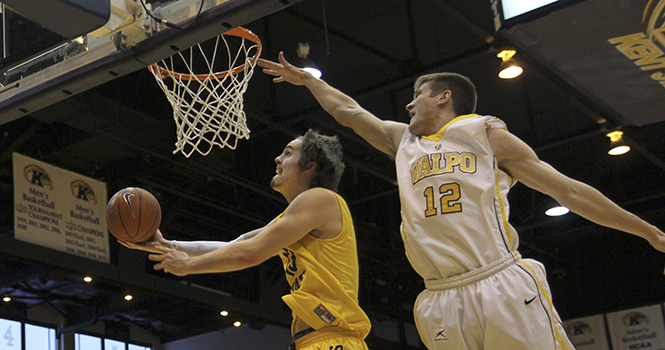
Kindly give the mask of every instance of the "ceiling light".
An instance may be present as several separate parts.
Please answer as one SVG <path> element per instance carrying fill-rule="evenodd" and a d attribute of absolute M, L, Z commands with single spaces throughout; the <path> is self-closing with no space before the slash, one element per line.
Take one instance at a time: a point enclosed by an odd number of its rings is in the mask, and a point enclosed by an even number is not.
<path fill-rule="evenodd" d="M 83 279 L 84 282 L 88 283 L 92 282 L 92 277 L 89 276 L 85 276 Z"/>
<path fill-rule="evenodd" d="M 237 321 L 233 323 L 233 326 L 236 327 L 240 327 L 242 323 L 239 321 Z"/>
<path fill-rule="evenodd" d="M 610 138 L 611 141 L 609 149 L 608 154 L 613 155 L 621 155 L 626 153 L 630 151 L 630 147 L 626 144 L 622 137 L 623 132 L 619 131 L 614 131 L 607 134 L 606 136 Z"/>
<path fill-rule="evenodd" d="M 558 204 L 546 210 L 545 213 L 548 216 L 561 216 L 567 214 L 569 211 L 569 209 Z"/>
<path fill-rule="evenodd" d="M 229 312 L 228 314 L 228 311 L 224 311 L 226 310 L 220 312 L 221 317 L 222 316 L 228 316 Z"/>
<path fill-rule="evenodd" d="M 10 302 L 12 300 L 11 297 L 7 296 L 4 296 L 2 300 L 5 302 Z"/>
<path fill-rule="evenodd" d="M 313 75 L 315 78 L 319 79 L 322 75 L 321 71 L 318 69 L 312 60 L 308 58 L 310 48 L 308 43 L 299 43 L 298 45 L 297 54 L 300 59 L 302 68 L 306 71 Z"/>
<path fill-rule="evenodd" d="M 129 301 L 133 299 L 133 296 L 130 294 L 128 294 L 124 296 L 124 299 L 127 301 Z"/>
<path fill-rule="evenodd" d="M 500 66 L 500 70 L 498 76 L 502 79 L 512 79 L 522 74 L 523 70 L 521 66 L 512 58 L 516 54 L 516 50 L 503 50 L 497 54 L 497 57 L 501 58 L 502 62 Z"/>

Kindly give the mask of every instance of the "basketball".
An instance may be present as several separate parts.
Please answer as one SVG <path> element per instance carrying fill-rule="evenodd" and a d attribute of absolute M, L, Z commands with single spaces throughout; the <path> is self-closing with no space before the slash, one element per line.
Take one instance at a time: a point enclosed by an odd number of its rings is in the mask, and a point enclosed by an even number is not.
<path fill-rule="evenodd" d="M 149 192 L 141 188 L 135 187 L 129 187 L 119 191 L 110 198 L 106 208 L 106 218 L 109 231 L 118 239 L 124 241 L 139 242 L 143 242 L 151 238 L 159 227 L 161 222 L 161 208 L 156 198 Z"/>

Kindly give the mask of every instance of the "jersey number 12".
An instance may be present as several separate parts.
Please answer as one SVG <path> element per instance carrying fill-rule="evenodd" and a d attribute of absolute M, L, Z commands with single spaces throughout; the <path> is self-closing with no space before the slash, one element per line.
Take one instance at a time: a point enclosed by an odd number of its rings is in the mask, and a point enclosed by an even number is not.
<path fill-rule="evenodd" d="M 457 212 L 462 212 L 462 207 L 461 203 L 454 203 L 459 200 L 461 196 L 460 185 L 454 182 L 452 183 L 447 183 L 443 184 L 439 187 L 437 196 L 441 214 L 445 214 Z M 434 187 L 430 186 L 425 189 L 423 193 L 426 201 L 426 207 L 425 214 L 427 218 L 438 214 L 437 205 L 435 202 L 435 194 Z"/>

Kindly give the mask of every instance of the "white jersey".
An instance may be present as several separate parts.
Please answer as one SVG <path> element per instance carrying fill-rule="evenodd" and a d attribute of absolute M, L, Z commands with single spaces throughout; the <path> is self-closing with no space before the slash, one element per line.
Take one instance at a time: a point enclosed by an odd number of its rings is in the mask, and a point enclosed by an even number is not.
<path fill-rule="evenodd" d="M 507 128 L 497 117 L 474 115 L 459 116 L 442 128 L 437 134 L 425 137 L 415 137 L 407 128 L 400 143 L 395 159 L 401 200 L 402 234 L 408 259 L 415 270 L 426 280 L 447 278 L 479 268 L 508 255 L 517 255 L 518 235 L 507 221 L 509 214 L 507 198 L 512 179 L 498 167 L 487 136 L 487 128 Z"/>

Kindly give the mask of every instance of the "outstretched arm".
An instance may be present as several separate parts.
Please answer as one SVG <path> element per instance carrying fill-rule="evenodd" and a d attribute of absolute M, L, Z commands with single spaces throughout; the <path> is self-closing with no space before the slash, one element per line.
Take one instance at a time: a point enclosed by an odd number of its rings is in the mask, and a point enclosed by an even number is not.
<path fill-rule="evenodd" d="M 263 227 L 246 233 L 239 236 L 235 239 L 229 242 L 221 241 L 178 241 L 174 240 L 170 241 L 170 247 L 176 250 L 184 252 L 191 256 L 198 256 L 215 250 L 230 244 L 252 238 L 269 226 L 270 224 Z"/>
<path fill-rule="evenodd" d="M 272 224 L 272 222 L 263 227 L 246 233 L 229 242 L 221 241 L 186 241 L 166 240 L 160 230 L 158 229 L 151 239 L 145 242 L 137 243 L 117 240 L 122 245 L 128 248 L 141 250 L 154 253 L 160 253 L 162 249 L 171 248 L 184 252 L 190 256 L 198 256 L 225 246 L 229 244 L 251 238 L 255 236 L 267 227 Z"/>
<path fill-rule="evenodd" d="M 149 255 L 149 259 L 158 262 L 153 268 L 181 276 L 192 274 L 214 273 L 236 271 L 258 265 L 269 258 L 278 254 L 284 248 L 296 242 L 306 235 L 313 232 L 332 232 L 338 233 L 341 229 L 341 213 L 336 196 L 332 192 L 319 188 L 313 188 L 302 193 L 292 201 L 280 220 L 268 226 L 251 239 L 243 240 L 220 248 L 199 256 L 190 257 L 186 253 L 169 248 L 158 247 L 160 254 Z"/>
<path fill-rule="evenodd" d="M 660 251 L 665 252 L 665 234 L 659 229 L 620 207 L 591 186 L 565 176 L 546 163 L 540 160 L 532 149 L 518 138 L 504 129 L 494 129 L 488 137 L 500 168 L 522 183 L 531 188 L 550 196 L 575 213 L 597 224 L 636 235 L 645 239 L 655 248 Z"/>
<path fill-rule="evenodd" d="M 264 68 L 263 72 L 277 77 L 272 80 L 276 82 L 287 82 L 298 86 L 303 85 L 307 87 L 325 111 L 334 117 L 341 125 L 352 128 L 356 133 L 377 149 L 389 155 L 394 157 L 407 124 L 381 120 L 361 107 L 355 100 L 329 85 L 325 81 L 315 78 L 309 73 L 292 65 L 285 60 L 283 52 L 279 53 L 279 63 L 261 59 L 259 59 L 258 65 Z"/>

